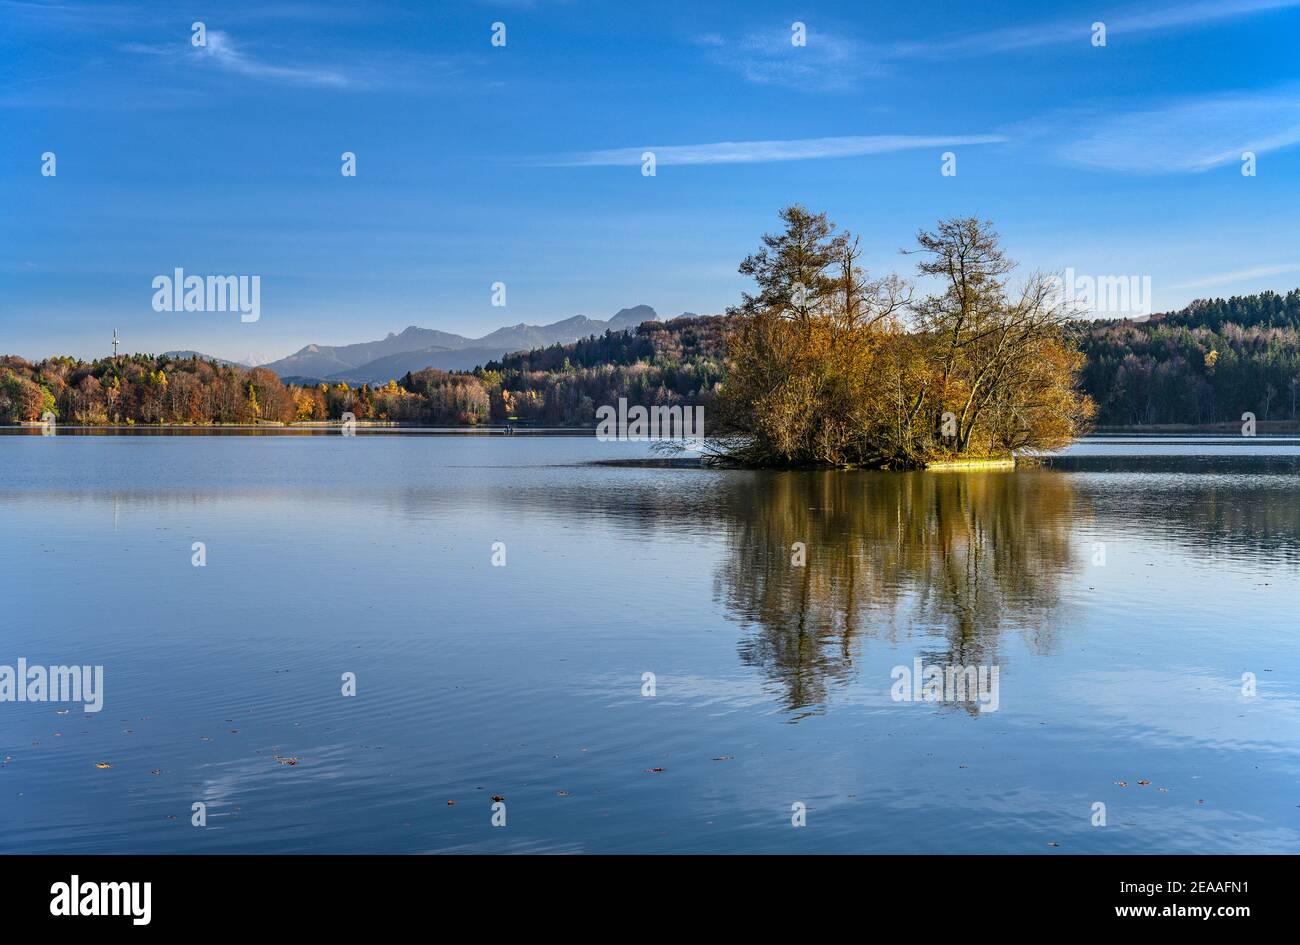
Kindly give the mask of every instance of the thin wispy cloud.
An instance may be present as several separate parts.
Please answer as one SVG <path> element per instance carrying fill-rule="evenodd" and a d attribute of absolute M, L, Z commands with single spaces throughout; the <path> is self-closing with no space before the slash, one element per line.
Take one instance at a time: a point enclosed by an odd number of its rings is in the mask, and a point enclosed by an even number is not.
<path fill-rule="evenodd" d="M 846 35 L 808 27 L 805 46 L 792 45 L 790 29 L 750 33 L 731 41 L 719 34 L 709 34 L 697 40 L 710 60 L 739 73 L 750 82 L 816 91 L 842 91 L 851 88 L 862 79 L 882 73 L 883 68 L 864 45 Z"/>
<path fill-rule="evenodd" d="M 357 90 L 397 89 L 419 94 L 465 88 L 467 74 L 477 65 L 481 65 L 483 57 L 465 53 L 449 57 L 384 49 L 361 56 L 354 52 L 342 57 L 332 56 L 329 66 L 309 65 L 299 61 L 286 63 L 273 61 L 265 54 L 254 55 L 241 40 L 237 43 L 228 32 L 208 29 L 205 47 L 192 47 L 186 34 L 181 41 L 164 44 L 127 43 L 116 48 L 131 55 L 152 57 L 172 69 L 184 69 L 189 76 L 215 70 L 278 85 Z"/>
<path fill-rule="evenodd" d="M 95 28 L 103 25 L 120 23 L 123 19 L 136 16 L 140 11 L 137 7 L 102 3 L 44 3 L 27 0 L 0 0 L 0 13 L 29 25 L 52 25 L 60 29 L 79 28 Z"/>
<path fill-rule="evenodd" d="M 346 86 L 352 83 L 344 76 L 333 70 L 275 65 L 255 59 L 238 49 L 226 33 L 219 31 L 209 31 L 206 47 L 199 47 L 196 51 L 222 68 L 247 76 L 308 85 Z"/>
<path fill-rule="evenodd" d="M 1114 11 L 1109 16 L 1103 9 L 1094 17 L 1082 16 L 1068 20 L 1058 20 L 956 35 L 915 42 L 900 42 L 887 46 L 886 58 L 943 58 L 977 56 L 1056 45 L 1073 44 L 1085 49 L 1090 43 L 1092 22 L 1099 21 L 1105 24 L 1109 44 L 1122 41 L 1124 37 L 1197 26 L 1300 6 L 1300 0 L 1200 0 L 1192 3 L 1155 7 L 1134 11 Z"/>
<path fill-rule="evenodd" d="M 656 165 L 706 165 L 756 163 L 841 158 L 887 153 L 922 148 L 1002 143 L 1008 139 L 1000 135 L 875 135 L 802 139 L 724 142 L 687 145 L 654 146 L 588 151 L 540 161 L 544 166 L 602 166 L 633 165 L 641 163 L 644 151 L 654 152 Z"/>
<path fill-rule="evenodd" d="M 299 85 L 333 87 L 343 88 L 357 83 L 335 70 L 310 67 L 278 65 L 255 58 L 237 46 L 226 32 L 208 29 L 205 46 L 193 47 L 186 41 L 165 45 L 155 45 L 128 43 L 118 47 L 124 52 L 134 55 L 150 56 L 175 63 L 181 62 L 187 58 L 247 77 Z"/>
<path fill-rule="evenodd" d="M 1257 267 L 1212 275 L 1191 281 L 1169 286 L 1168 290 L 1194 290 L 1234 283 L 1242 283 L 1271 276 L 1300 272 L 1300 261 L 1289 263 Z"/>
<path fill-rule="evenodd" d="M 207 30 L 205 46 L 193 47 L 187 44 L 181 48 L 181 53 L 195 56 L 200 62 L 205 62 L 227 71 L 250 77 L 302 85 L 344 87 L 354 84 L 345 75 L 331 69 L 273 64 L 254 57 L 244 51 L 223 31 Z M 176 46 L 161 47 L 130 44 L 123 48 L 129 52 L 174 57 L 178 55 Z"/>
<path fill-rule="evenodd" d="M 1133 11 L 1099 10 L 1097 14 L 914 40 L 875 44 L 856 38 L 850 31 L 816 29 L 809 23 L 805 47 L 792 46 L 789 27 L 776 28 L 731 39 L 712 33 L 697 41 L 712 62 L 734 70 L 751 82 L 817 91 L 845 91 L 856 87 L 865 78 L 886 74 L 900 61 L 975 57 L 1072 44 L 1084 50 L 1090 45 L 1092 22 L 1104 22 L 1109 44 L 1122 43 L 1126 37 L 1190 28 L 1300 7 L 1300 0 L 1198 0 L 1186 4 L 1157 6 Z"/>
<path fill-rule="evenodd" d="M 1055 140 L 1055 155 L 1061 161 L 1089 168 L 1143 174 L 1197 173 L 1240 161 L 1245 151 L 1259 155 L 1300 144 L 1300 94 L 1295 86 L 1265 91 L 1205 97 L 1159 108 L 1122 113 L 1100 112 L 1090 114 L 1085 123 L 1076 115 L 1060 116 L 1052 123 L 1061 127 L 1042 127 L 1039 131 Z M 1070 128 L 1088 127 L 1087 134 L 1071 135 Z"/>

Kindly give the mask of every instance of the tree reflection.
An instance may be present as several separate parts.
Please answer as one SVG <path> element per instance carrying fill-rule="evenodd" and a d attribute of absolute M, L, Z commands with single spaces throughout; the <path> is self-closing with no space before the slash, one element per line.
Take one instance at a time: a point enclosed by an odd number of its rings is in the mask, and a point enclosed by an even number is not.
<path fill-rule="evenodd" d="M 899 473 L 795 472 L 746 477 L 744 487 L 726 490 L 721 514 L 727 534 L 725 557 L 715 576 L 715 595 L 751 632 L 740 646 L 741 658 L 779 682 L 787 709 L 822 705 L 831 686 L 848 681 L 862 638 L 920 633 L 935 642 L 921 653 L 929 663 L 973 665 L 996 662 L 999 637 L 1007 631 L 1025 632 L 1036 649 L 1050 647 L 1061 575 L 1074 564 L 1069 530 L 1076 516 L 1074 492 L 1068 477 L 1046 471 L 972 472 Z M 806 545 L 806 564 L 792 564 L 796 541 Z"/>

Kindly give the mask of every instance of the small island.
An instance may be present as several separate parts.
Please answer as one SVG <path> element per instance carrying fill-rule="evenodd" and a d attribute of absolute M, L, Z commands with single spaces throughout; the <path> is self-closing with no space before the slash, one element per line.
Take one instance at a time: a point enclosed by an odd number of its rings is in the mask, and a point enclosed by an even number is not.
<path fill-rule="evenodd" d="M 718 399 L 709 452 L 718 460 L 756 467 L 851 466 L 913 468 L 955 463 L 1010 464 L 1017 452 L 1059 450 L 1081 433 L 1095 411 L 1078 383 L 1084 359 L 1073 342 L 1070 327 L 1074 317 L 1050 276 L 1035 272 L 1018 288 L 1008 282 L 1015 265 L 1002 251 L 992 224 L 973 218 L 948 219 L 917 235 L 918 274 L 933 285 L 932 293 L 918 297 L 912 284 L 895 274 L 873 279 L 859 267 L 859 240 L 818 214 L 797 205 L 781 210 L 784 231 L 764 236 L 762 248 L 742 261 L 740 272 L 755 279 L 758 290 L 730 312 L 738 321 L 728 340 L 729 377 Z"/>

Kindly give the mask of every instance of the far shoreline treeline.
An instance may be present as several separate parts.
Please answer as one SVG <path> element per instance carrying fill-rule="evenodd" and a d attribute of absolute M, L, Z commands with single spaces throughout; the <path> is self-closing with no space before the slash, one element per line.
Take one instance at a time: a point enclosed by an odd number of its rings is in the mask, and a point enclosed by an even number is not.
<path fill-rule="evenodd" d="M 15 356 L 0 356 L 0 423 L 38 422 L 47 411 L 61 424 L 83 426 L 313 424 L 341 421 L 346 411 L 359 422 L 378 421 L 402 425 L 479 426 L 487 424 L 595 428 L 598 407 L 624 397 L 634 404 L 708 404 L 722 380 L 724 318 L 692 317 L 642 324 L 637 330 L 609 332 L 573 344 L 509 356 L 473 371 L 449 372 L 428 368 L 378 386 L 342 383 L 284 384 L 274 372 L 200 357 L 136 354 L 85 361 L 61 356 L 33 363 Z"/>

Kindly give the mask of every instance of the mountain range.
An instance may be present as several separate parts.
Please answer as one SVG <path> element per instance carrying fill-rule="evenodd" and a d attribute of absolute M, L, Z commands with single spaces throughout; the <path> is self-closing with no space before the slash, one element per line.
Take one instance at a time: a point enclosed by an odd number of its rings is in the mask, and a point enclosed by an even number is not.
<path fill-rule="evenodd" d="M 382 340 L 338 346 L 311 344 L 284 358 L 262 365 L 276 373 L 286 383 L 320 382 L 382 383 L 428 367 L 444 370 L 471 370 L 510 353 L 575 342 L 585 337 L 635 328 L 644 322 L 659 320 L 656 311 L 646 304 L 622 309 L 606 321 L 579 315 L 550 324 L 538 326 L 522 324 L 500 328 L 480 338 L 472 339 L 453 333 L 411 326 L 399 333 L 390 333 Z"/>
<path fill-rule="evenodd" d="M 189 349 L 183 350 L 172 350 L 164 352 L 162 357 L 166 358 L 181 359 L 197 358 L 201 360 L 211 361 L 224 366 L 230 366 L 234 365 L 246 367 L 253 366 L 225 359 L 219 358 Z"/>

